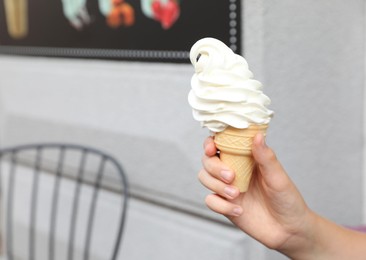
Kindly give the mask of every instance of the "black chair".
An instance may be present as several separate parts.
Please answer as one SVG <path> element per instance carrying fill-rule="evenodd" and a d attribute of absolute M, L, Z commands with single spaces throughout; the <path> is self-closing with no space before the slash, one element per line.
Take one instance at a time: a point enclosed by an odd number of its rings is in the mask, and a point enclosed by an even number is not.
<path fill-rule="evenodd" d="M 128 198 L 128 186 L 127 179 L 119 162 L 111 156 L 94 148 L 71 144 L 65 144 L 48 143 L 25 145 L 0 149 L 0 185 L 1 193 L 2 227 L 1 234 L 3 249 L 8 260 L 19 259 L 42 260 L 65 259 L 69 260 L 78 259 L 117 259 L 126 217 L 126 213 Z"/>

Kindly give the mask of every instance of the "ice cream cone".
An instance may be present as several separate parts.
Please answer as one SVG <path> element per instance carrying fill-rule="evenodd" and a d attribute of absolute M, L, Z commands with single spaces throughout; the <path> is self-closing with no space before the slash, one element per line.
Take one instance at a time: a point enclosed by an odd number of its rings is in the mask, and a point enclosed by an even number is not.
<path fill-rule="evenodd" d="M 248 189 L 252 174 L 254 169 L 255 163 L 252 154 L 252 146 L 253 138 L 256 134 L 262 132 L 265 136 L 268 125 L 264 124 L 265 125 L 252 125 L 245 129 L 239 129 L 231 127 L 227 127 L 224 131 L 216 133 L 214 138 L 216 146 L 220 151 L 220 159 L 229 167 L 236 173 L 233 185 L 239 188 L 240 192 L 246 192 Z"/>
<path fill-rule="evenodd" d="M 8 32 L 11 37 L 16 39 L 25 37 L 28 33 L 28 8 L 27 4 L 28 0 L 6 0 L 4 1 L 5 5 L 6 19 L 7 24 Z"/>

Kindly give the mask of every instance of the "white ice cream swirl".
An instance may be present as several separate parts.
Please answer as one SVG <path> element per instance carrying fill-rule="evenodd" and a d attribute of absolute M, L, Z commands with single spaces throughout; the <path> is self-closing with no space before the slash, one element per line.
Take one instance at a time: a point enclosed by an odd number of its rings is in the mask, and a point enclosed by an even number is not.
<path fill-rule="evenodd" d="M 243 129 L 248 127 L 252 124 L 268 124 L 274 112 L 266 108 L 270 103 L 270 99 L 262 93 L 262 84 L 258 81 L 253 79 L 253 74 L 249 69 L 246 60 L 241 56 L 236 54 L 222 42 L 213 38 L 204 38 L 195 43 L 192 47 L 190 53 L 190 58 L 191 62 L 195 68 L 195 73 L 191 80 L 192 89 L 189 94 L 188 100 L 193 110 L 193 118 L 201 122 L 202 126 L 209 128 L 212 132 L 221 132 L 229 125 L 235 128 Z"/>

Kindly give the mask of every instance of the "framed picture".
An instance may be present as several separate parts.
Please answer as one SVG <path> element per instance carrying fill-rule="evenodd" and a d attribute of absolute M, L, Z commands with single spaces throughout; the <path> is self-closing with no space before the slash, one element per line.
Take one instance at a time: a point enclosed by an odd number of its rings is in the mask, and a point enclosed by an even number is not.
<path fill-rule="evenodd" d="M 204 37 L 214 37 L 224 42 L 236 52 L 241 54 L 241 0 L 210 1 L 204 0 L 59 0 L 55 1 L 45 0 L 0 0 L 0 53 L 7 54 L 73 57 L 147 61 L 188 62 L 190 48 L 196 41 Z"/>

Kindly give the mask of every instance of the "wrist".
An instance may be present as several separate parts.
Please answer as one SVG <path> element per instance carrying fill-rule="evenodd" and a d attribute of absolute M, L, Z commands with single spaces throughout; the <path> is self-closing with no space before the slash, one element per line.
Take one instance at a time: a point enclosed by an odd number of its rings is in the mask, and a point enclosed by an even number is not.
<path fill-rule="evenodd" d="M 277 250 L 292 259 L 301 260 L 314 259 L 314 255 L 316 255 L 317 247 L 317 227 L 321 225 L 321 218 L 316 213 L 309 209 L 307 209 L 301 222 L 297 227 L 297 229 L 292 231 L 292 234 L 285 245 L 281 249 Z"/>

